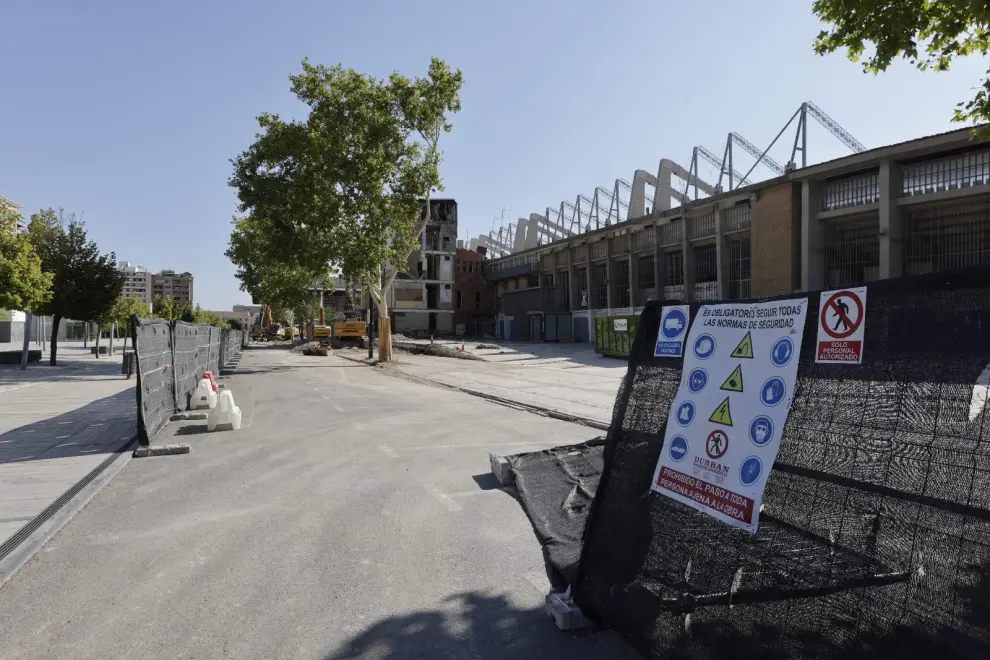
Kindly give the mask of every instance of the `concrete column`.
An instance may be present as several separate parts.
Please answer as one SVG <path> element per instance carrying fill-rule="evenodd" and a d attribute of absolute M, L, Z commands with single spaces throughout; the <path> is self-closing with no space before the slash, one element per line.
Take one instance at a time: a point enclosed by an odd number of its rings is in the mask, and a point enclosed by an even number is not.
<path fill-rule="evenodd" d="M 595 284 L 595 278 L 593 270 L 592 252 L 590 243 L 585 245 L 585 258 L 586 280 L 588 323 L 588 331 L 589 343 L 595 345 L 595 298 L 594 294 Z"/>
<path fill-rule="evenodd" d="M 694 286 L 695 282 L 694 253 L 688 237 L 688 218 L 685 213 L 681 220 L 682 228 L 682 253 L 683 277 L 684 283 L 683 288 L 684 292 L 682 297 L 685 302 L 692 302 L 694 299 Z"/>
<path fill-rule="evenodd" d="M 903 275 L 903 218 L 900 207 L 896 206 L 896 200 L 902 193 L 902 168 L 896 163 L 884 160 L 879 167 L 879 277 L 883 279 Z"/>
<path fill-rule="evenodd" d="M 639 267 L 638 265 L 639 255 L 630 250 L 628 263 L 629 269 L 630 303 L 630 307 L 636 307 L 640 305 L 639 298 L 638 276 Z"/>
<path fill-rule="evenodd" d="M 606 253 L 606 278 L 607 308 L 610 310 L 615 307 L 616 300 L 616 296 L 614 292 L 614 275 L 615 269 L 613 259 L 611 240 L 607 238 L 605 239 Z"/>
<path fill-rule="evenodd" d="M 654 276 L 656 291 L 656 299 L 663 300 L 664 279 L 666 275 L 664 265 L 664 251 L 660 245 L 660 230 L 659 226 L 653 226 L 654 236 Z"/>
<path fill-rule="evenodd" d="M 578 295 L 575 277 L 574 259 L 575 253 L 573 246 L 568 249 L 568 259 L 567 274 L 569 286 L 568 297 L 568 309 L 572 312 L 577 309 Z"/>
<path fill-rule="evenodd" d="M 801 202 L 801 288 L 806 291 L 824 289 L 826 282 L 826 278 L 824 254 L 825 236 L 825 227 L 824 222 L 818 220 L 818 214 L 821 208 L 821 202 L 822 182 L 805 179 L 802 183 Z"/>
<path fill-rule="evenodd" d="M 718 292 L 718 299 L 725 300 L 729 298 L 730 291 L 729 282 L 730 267 L 729 256 L 729 247 L 724 231 L 724 214 L 722 214 L 720 206 L 716 204 L 714 209 L 715 219 L 716 261 Z"/>

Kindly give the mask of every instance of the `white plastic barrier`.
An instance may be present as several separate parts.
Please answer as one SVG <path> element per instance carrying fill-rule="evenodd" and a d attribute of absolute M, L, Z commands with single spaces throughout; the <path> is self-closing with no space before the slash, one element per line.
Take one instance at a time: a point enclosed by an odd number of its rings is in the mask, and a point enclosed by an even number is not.
<path fill-rule="evenodd" d="M 239 407 L 235 405 L 233 395 L 231 391 L 226 389 L 220 392 L 219 401 L 216 405 L 210 412 L 207 419 L 207 429 L 211 432 L 216 430 L 220 426 L 230 426 L 232 430 L 239 430 L 241 426 L 242 415 Z"/>
<path fill-rule="evenodd" d="M 212 381 L 208 378 L 201 378 L 198 383 L 190 399 L 190 409 L 196 410 L 201 409 L 212 409 L 217 405 L 218 397 L 217 393 L 214 391 Z"/>

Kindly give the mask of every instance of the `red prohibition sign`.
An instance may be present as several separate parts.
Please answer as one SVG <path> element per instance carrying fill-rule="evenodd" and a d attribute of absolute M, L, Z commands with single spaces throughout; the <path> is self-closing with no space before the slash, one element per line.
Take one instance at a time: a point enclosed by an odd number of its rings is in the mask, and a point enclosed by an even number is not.
<path fill-rule="evenodd" d="M 840 291 L 831 296 L 822 308 L 820 319 L 820 323 L 823 330 L 830 336 L 835 339 L 843 339 L 852 335 L 857 330 L 864 320 L 864 311 L 862 303 L 859 296 L 849 291 Z M 848 315 L 838 306 L 837 302 L 841 297 L 849 298 L 854 302 L 857 312 L 857 317 L 855 322 L 851 321 Z M 846 327 L 846 330 L 840 332 L 832 329 L 827 322 L 826 314 L 830 309 L 838 315 Z"/>
<path fill-rule="evenodd" d="M 710 433 L 707 439 L 705 448 L 708 456 L 712 459 L 718 459 L 725 455 L 728 449 L 729 441 L 727 434 L 720 430 L 716 429 Z"/>

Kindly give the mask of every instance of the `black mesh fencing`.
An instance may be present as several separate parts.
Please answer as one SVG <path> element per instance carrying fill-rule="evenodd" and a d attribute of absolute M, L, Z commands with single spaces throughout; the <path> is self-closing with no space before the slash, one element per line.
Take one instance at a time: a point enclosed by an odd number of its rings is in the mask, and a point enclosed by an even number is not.
<path fill-rule="evenodd" d="M 604 436 L 580 444 L 557 447 L 543 451 L 520 454 L 505 457 L 510 465 L 519 499 L 542 546 L 548 575 L 554 587 L 560 589 L 571 583 L 574 578 L 581 551 L 581 542 L 589 510 L 602 472 Z"/>
<path fill-rule="evenodd" d="M 224 329 L 179 321 L 170 322 L 157 319 L 141 319 L 132 316 L 132 334 L 136 349 L 138 380 L 139 436 L 145 445 L 169 420 L 174 413 L 188 410 L 190 397 L 204 372 L 211 371 L 216 376 L 233 361 L 244 346 L 244 335 L 242 331 Z"/>
<path fill-rule="evenodd" d="M 589 517 L 573 594 L 584 611 L 617 628 L 644 656 L 671 658 L 990 658 L 990 435 L 985 408 L 990 358 L 990 269 L 980 268 L 871 283 L 868 287 L 863 364 L 857 366 L 814 363 L 819 293 L 782 295 L 781 299 L 809 296 L 809 305 L 793 402 L 765 494 L 758 533 L 751 535 L 649 490 L 663 444 L 667 416 L 681 377 L 681 359 L 652 357 L 662 306 L 680 301 L 653 302 L 643 312 L 615 408 L 604 454 L 604 469 Z"/>
<path fill-rule="evenodd" d="M 167 423 L 175 410 L 174 399 L 174 381 L 172 335 L 171 325 L 167 321 L 155 319 L 140 319 L 135 316 L 132 320 L 132 339 L 136 354 L 138 426 L 139 442 L 144 445 Z"/>

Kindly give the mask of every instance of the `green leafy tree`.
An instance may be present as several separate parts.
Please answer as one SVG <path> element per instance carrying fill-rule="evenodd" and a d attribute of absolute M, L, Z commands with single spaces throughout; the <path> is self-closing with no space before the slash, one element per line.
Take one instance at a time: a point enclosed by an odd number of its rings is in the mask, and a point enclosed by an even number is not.
<path fill-rule="evenodd" d="M 864 71 L 872 73 L 884 72 L 895 59 L 903 58 L 922 70 L 946 71 L 956 58 L 977 54 L 985 57 L 990 49 L 990 3 L 967 0 L 815 0 L 812 11 L 831 28 L 819 34 L 814 45 L 817 55 L 829 54 L 844 48 L 852 62 L 860 61 L 869 46 L 871 50 L 863 61 Z M 973 98 L 958 104 L 954 116 L 954 122 L 990 122 L 990 69 Z"/>
<path fill-rule="evenodd" d="M 437 58 L 432 60 L 427 77 L 411 80 L 395 72 L 385 81 L 339 66 L 315 66 L 304 60 L 302 73 L 290 77 L 292 91 L 310 110 L 305 121 L 285 122 L 275 114 L 258 117 L 261 130 L 254 143 L 233 161 L 235 171 L 229 183 L 237 190 L 242 210 L 250 213 L 269 239 L 263 249 L 269 259 L 292 267 L 301 263 L 310 272 L 337 270 L 345 279 L 364 283 L 378 307 L 381 326 L 379 359 L 391 360 L 391 342 L 388 330 L 388 296 L 399 268 L 405 265 L 429 218 L 422 212 L 424 199 L 441 189 L 439 135 L 452 129 L 447 116 L 460 110 L 462 75 Z"/>
<path fill-rule="evenodd" d="M 28 230 L 29 237 L 42 262 L 42 269 L 53 277 L 52 298 L 34 311 L 53 317 L 51 336 L 50 365 L 57 365 L 57 336 L 60 323 L 64 317 L 87 321 L 98 321 L 108 318 L 113 307 L 122 290 L 123 280 L 116 267 L 116 255 L 112 252 L 101 256 L 98 244 L 89 240 L 83 223 L 52 209 L 46 209 L 32 215 Z"/>
<path fill-rule="evenodd" d="M 326 276 L 327 268 L 325 261 L 321 267 L 320 260 L 297 258 L 273 248 L 279 239 L 277 232 L 271 223 L 253 215 L 234 217 L 234 225 L 226 255 L 237 268 L 236 275 L 241 285 L 241 289 L 251 294 L 253 298 L 278 308 L 293 308 L 301 304 L 308 304 L 312 297 L 312 289 L 317 282 Z"/>
<path fill-rule="evenodd" d="M 172 321 L 179 319 L 182 314 L 183 310 L 176 302 L 174 298 L 170 296 L 165 297 L 159 296 L 153 297 L 151 317 Z"/>
<path fill-rule="evenodd" d="M 0 200 L 0 309 L 34 311 L 40 308 L 51 300 L 53 279 L 51 273 L 43 271 L 41 259 L 36 252 L 27 234 L 18 232 L 17 229 L 21 216 Z"/>
<path fill-rule="evenodd" d="M 141 299 L 133 295 L 119 296 L 110 313 L 110 321 L 115 322 L 118 328 L 125 329 L 129 327 L 131 315 L 135 315 L 146 319 L 149 315 L 149 309 L 148 304 Z"/>

